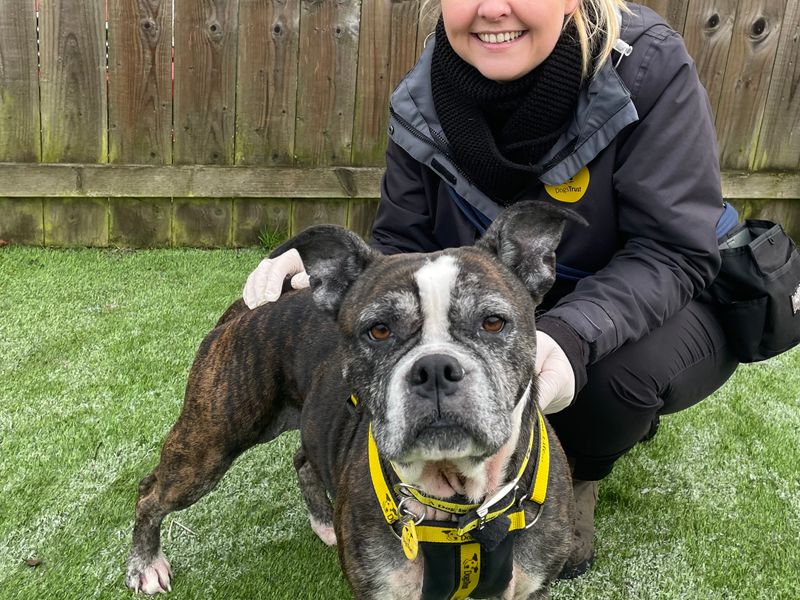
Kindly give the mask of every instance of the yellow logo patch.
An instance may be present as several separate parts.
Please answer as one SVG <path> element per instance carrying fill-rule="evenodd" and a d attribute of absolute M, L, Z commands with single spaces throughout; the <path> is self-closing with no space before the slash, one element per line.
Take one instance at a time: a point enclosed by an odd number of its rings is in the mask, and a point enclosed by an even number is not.
<path fill-rule="evenodd" d="M 590 180 L 590 175 L 588 167 L 584 167 L 574 176 L 562 184 L 556 185 L 546 185 L 545 189 L 552 198 L 561 202 L 572 203 L 579 201 L 585 194 L 588 188 Z"/>

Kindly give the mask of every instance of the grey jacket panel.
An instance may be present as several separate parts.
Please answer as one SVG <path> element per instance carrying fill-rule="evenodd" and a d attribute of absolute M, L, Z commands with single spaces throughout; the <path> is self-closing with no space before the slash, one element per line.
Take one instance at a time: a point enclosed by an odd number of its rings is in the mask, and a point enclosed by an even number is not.
<path fill-rule="evenodd" d="M 567 225 L 556 260 L 578 276 L 568 279 L 560 278 L 542 305 L 550 308 L 541 322 L 557 318 L 585 342 L 585 362 L 593 363 L 626 342 L 639 339 L 681 309 L 713 279 L 720 265 L 714 226 L 723 209 L 715 133 L 707 97 L 679 35 L 650 9 L 631 5 L 633 15 L 623 15 L 622 39 L 633 46 L 633 52 L 616 67 L 608 63 L 586 87 L 567 133 L 541 162 L 542 173 L 538 181 L 533 178 L 525 196 L 556 203 L 544 184 L 563 183 L 585 165 L 591 178 L 582 198 L 567 205 L 587 219 L 589 228 Z M 458 171 L 443 137 L 430 132 L 440 126 L 434 112 L 429 79 L 429 50 L 392 96 L 391 135 L 381 201 L 373 232 L 376 247 L 385 252 L 427 251 L 473 243 L 478 233 L 450 196 L 447 185 L 490 219 L 503 210 Z"/>

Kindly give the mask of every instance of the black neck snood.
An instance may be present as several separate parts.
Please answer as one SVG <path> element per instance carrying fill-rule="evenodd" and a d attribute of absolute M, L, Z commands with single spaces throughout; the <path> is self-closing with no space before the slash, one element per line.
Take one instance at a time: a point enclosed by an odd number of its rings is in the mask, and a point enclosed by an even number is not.
<path fill-rule="evenodd" d="M 553 51 L 541 65 L 518 80 L 500 83 L 488 79 L 457 55 L 446 36 L 441 17 L 435 32 L 436 40 L 432 61 L 431 80 L 434 106 L 457 162 L 481 190 L 502 205 L 509 205 L 537 174 L 533 166 L 551 148 L 568 124 L 575 107 L 581 83 L 581 51 L 574 24 L 570 23 L 564 30 Z"/>

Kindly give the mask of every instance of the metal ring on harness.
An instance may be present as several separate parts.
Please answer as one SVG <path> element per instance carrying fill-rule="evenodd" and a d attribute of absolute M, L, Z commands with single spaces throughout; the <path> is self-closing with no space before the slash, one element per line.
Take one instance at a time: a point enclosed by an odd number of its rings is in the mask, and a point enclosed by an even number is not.
<path fill-rule="evenodd" d="M 537 522 L 542 514 L 544 506 L 543 504 L 537 504 L 538 508 L 536 515 L 532 521 L 528 524 L 525 525 L 524 530 L 527 530 L 534 526 Z"/>
<path fill-rule="evenodd" d="M 414 521 L 415 525 L 420 525 L 425 519 L 425 511 L 421 516 L 417 516 L 417 515 L 407 508 L 404 511 L 403 504 L 409 500 L 413 500 L 413 497 L 409 496 L 404 496 L 398 504 L 398 513 L 413 517 L 413 518 L 417 520 Z"/>

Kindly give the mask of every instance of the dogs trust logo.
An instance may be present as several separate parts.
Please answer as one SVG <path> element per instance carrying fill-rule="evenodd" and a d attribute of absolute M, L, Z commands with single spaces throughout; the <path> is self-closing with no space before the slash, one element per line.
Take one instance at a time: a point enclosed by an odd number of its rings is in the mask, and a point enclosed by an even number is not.
<path fill-rule="evenodd" d="M 546 185 L 545 190 L 550 197 L 561 202 L 572 203 L 580 201 L 585 195 L 589 185 L 590 179 L 590 173 L 588 167 L 583 167 L 580 171 L 566 181 L 559 185 Z"/>

